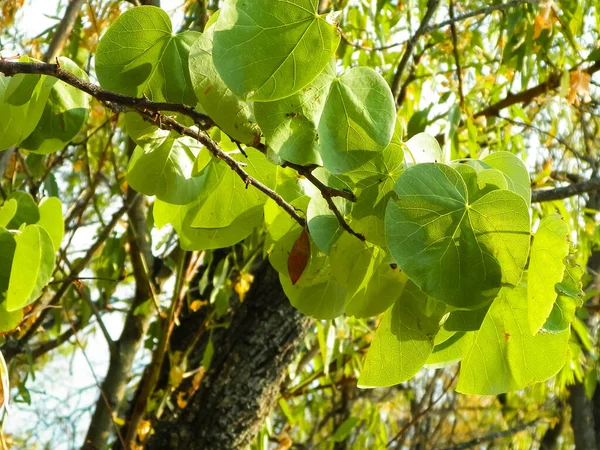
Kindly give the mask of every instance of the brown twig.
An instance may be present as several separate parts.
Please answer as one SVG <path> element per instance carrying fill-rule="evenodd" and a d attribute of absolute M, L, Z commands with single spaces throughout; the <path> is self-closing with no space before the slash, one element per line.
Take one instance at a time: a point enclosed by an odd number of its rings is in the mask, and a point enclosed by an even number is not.
<path fill-rule="evenodd" d="M 64 69 L 57 64 L 37 63 L 28 63 L 16 62 L 4 59 L 0 59 L 0 72 L 8 76 L 13 76 L 17 74 L 34 74 L 51 76 L 60 80 L 90 95 L 100 101 L 106 104 L 115 104 L 108 107 L 113 110 L 128 109 L 132 110 L 157 112 L 162 111 L 166 111 L 177 112 L 193 119 L 195 123 L 200 124 L 205 130 L 215 125 L 207 115 L 197 112 L 193 107 L 182 104 L 159 102 L 153 102 L 146 98 L 139 98 L 118 94 L 104 89 L 100 87 L 82 80 Z M 114 106 L 118 104 L 121 108 Z"/>
<path fill-rule="evenodd" d="M 420 37 L 425 34 L 425 30 L 440 4 L 440 0 L 428 0 L 427 9 L 415 34 L 407 41 L 405 50 L 395 73 L 391 88 L 395 100 L 397 100 L 400 93 L 401 81 L 404 71 L 412 55 L 414 49 Z"/>

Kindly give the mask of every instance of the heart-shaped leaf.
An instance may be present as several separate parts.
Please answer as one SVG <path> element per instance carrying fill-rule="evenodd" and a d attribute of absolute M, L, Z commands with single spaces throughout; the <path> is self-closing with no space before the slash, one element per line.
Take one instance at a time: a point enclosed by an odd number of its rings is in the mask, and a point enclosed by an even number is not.
<path fill-rule="evenodd" d="M 288 97 L 312 82 L 328 63 L 336 50 L 340 39 L 335 26 L 328 23 L 324 17 L 318 15 L 318 0 L 299 0 L 292 2 L 284 0 L 227 0 L 223 6 L 215 26 L 213 57 L 218 73 L 233 93 L 245 99 L 250 98 L 254 101 L 270 101 Z"/>
<path fill-rule="evenodd" d="M 495 190 L 472 202 L 465 184 L 459 173 L 450 167 L 442 164 L 419 164 L 406 170 L 397 182 L 395 190 L 399 198 L 389 202 L 385 219 L 387 242 L 392 255 L 403 271 L 428 295 L 458 308 L 473 309 L 483 306 L 494 298 L 503 284 L 515 285 L 519 283 L 529 252 L 530 231 L 529 212 L 524 199 L 515 193 L 505 190 Z"/>
<path fill-rule="evenodd" d="M 96 74 L 101 85 L 106 89 L 126 95 L 140 97 L 145 94 L 151 101 L 179 103 L 195 105 L 196 99 L 193 91 L 188 68 L 188 61 L 190 46 L 201 34 L 190 30 L 173 36 L 171 21 L 168 14 L 160 8 L 152 6 L 142 6 L 126 11 L 114 22 L 99 42 L 95 59 L 96 63 Z"/>

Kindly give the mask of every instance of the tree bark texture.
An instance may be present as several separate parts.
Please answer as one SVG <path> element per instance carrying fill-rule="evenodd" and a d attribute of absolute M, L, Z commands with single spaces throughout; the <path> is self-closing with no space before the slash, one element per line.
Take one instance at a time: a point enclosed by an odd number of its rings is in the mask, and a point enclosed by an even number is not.
<path fill-rule="evenodd" d="M 151 438 L 147 448 L 154 450 L 244 450 L 252 443 L 277 399 L 286 373 L 286 369 L 297 353 L 299 345 L 313 323 L 312 319 L 305 317 L 291 306 L 280 285 L 278 275 L 267 262 L 263 262 L 255 274 L 255 281 L 245 300 L 236 311 L 228 328 L 214 333 L 212 338 L 215 351 L 211 365 L 198 390 L 180 413 L 158 424 L 156 434 Z"/>
<path fill-rule="evenodd" d="M 598 450 L 596 439 L 595 426 L 593 411 L 592 401 L 586 397 L 585 388 L 582 383 L 578 382 L 569 388 L 570 393 L 569 400 L 571 408 L 571 424 L 573 432 L 575 445 L 576 450 Z"/>

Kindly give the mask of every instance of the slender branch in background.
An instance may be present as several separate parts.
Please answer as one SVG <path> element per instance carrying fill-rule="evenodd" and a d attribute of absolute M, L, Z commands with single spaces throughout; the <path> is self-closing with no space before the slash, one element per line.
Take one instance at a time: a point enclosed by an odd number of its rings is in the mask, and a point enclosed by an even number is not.
<path fill-rule="evenodd" d="M 515 120 L 511 118 L 501 116 L 497 116 L 501 119 L 514 125 L 529 129 L 546 136 L 554 140 L 558 143 L 563 146 L 577 158 L 583 161 L 585 161 L 591 164 L 593 159 L 583 155 L 579 152 L 570 146 L 566 141 L 559 137 L 537 127 L 531 124 L 520 121 Z"/>
<path fill-rule="evenodd" d="M 433 408 L 447 393 L 454 383 L 458 376 L 460 370 L 457 370 L 444 388 L 442 392 L 435 400 L 431 400 L 428 406 L 424 409 L 418 412 L 387 444 L 387 447 L 389 447 L 395 442 L 403 436 L 409 428 L 419 421 L 422 417 L 430 412 Z"/>
<path fill-rule="evenodd" d="M 61 285 L 52 298 L 44 307 L 37 319 L 29 328 L 22 338 L 19 341 L 20 348 L 17 350 L 21 351 L 23 346 L 32 338 L 43 323 L 51 310 L 48 306 L 53 306 L 57 305 L 68 290 L 71 284 L 70 280 L 75 277 L 85 268 L 96 252 L 108 238 L 120 219 L 131 208 L 131 203 L 126 203 L 116 212 L 113 215 L 106 227 L 102 229 L 94 242 L 83 257 L 79 259 L 65 282 Z"/>
<path fill-rule="evenodd" d="M 125 439 L 126 445 L 125 449 L 137 447 L 136 440 L 138 433 L 138 427 L 146 412 L 148 402 L 154 391 L 157 384 L 169 345 L 170 339 L 188 291 L 189 285 L 203 261 L 202 253 L 194 253 L 191 258 L 187 258 L 187 252 L 180 251 L 178 256 L 179 260 L 179 266 L 177 270 L 176 280 L 173 292 L 169 316 L 163 319 L 161 334 L 157 347 L 153 353 L 152 360 L 143 378 L 141 387 L 130 416 L 127 421 L 126 426 Z"/>
<path fill-rule="evenodd" d="M 81 285 L 77 283 L 74 283 L 76 290 L 81 298 L 87 303 L 96 319 L 99 327 L 106 341 L 109 348 L 109 353 L 111 354 L 115 353 L 118 349 L 116 347 L 115 343 L 107 329 L 101 316 L 100 312 L 93 301 L 85 291 Z"/>
<path fill-rule="evenodd" d="M 65 13 L 56 30 L 43 59 L 46 61 L 51 61 L 59 56 L 71 33 L 82 6 L 86 0 L 71 0 L 66 8 Z"/>
<path fill-rule="evenodd" d="M 458 38 L 456 26 L 456 22 L 452 22 L 450 26 L 452 39 L 453 49 L 453 54 L 455 62 L 456 69 L 456 73 L 458 80 L 458 86 L 460 106 L 462 112 L 466 112 L 465 107 L 465 102 L 462 71 L 458 46 Z M 454 0 L 449 0 L 449 15 L 451 20 L 455 19 L 454 18 Z"/>
<path fill-rule="evenodd" d="M 526 4 L 537 4 L 541 2 L 541 0 L 514 0 L 508 2 L 483 8 L 478 10 L 472 11 L 448 20 L 425 27 L 422 33 L 429 33 L 438 29 L 443 28 L 454 23 L 460 22 L 473 17 L 481 15 L 486 15 L 495 11 L 502 11 Z"/>
<path fill-rule="evenodd" d="M 600 178 L 592 178 L 592 179 L 562 187 L 551 189 L 542 189 L 533 191 L 532 196 L 532 202 L 544 202 L 564 199 L 588 193 L 600 191 Z"/>
<path fill-rule="evenodd" d="M 510 429 L 494 433 L 478 438 L 472 440 L 467 442 L 444 448 L 443 450 L 463 450 L 475 447 L 485 442 L 493 441 L 494 440 L 505 437 L 508 437 L 525 430 L 529 428 L 538 424 L 539 418 L 530 422 L 523 424 L 517 426 Z"/>
<path fill-rule="evenodd" d="M 407 65 L 411 57 L 415 47 L 419 39 L 424 33 L 425 29 L 431 20 L 440 3 L 440 0 L 428 0 L 427 9 L 419 27 L 416 32 L 406 44 L 406 48 L 398 66 L 393 80 L 391 89 L 395 100 L 399 98 L 402 76 Z"/>
<path fill-rule="evenodd" d="M 431 32 L 445 27 L 449 25 L 458 23 L 473 17 L 481 15 L 486 15 L 492 12 L 499 11 L 504 11 L 514 7 L 520 6 L 526 4 L 538 4 L 542 0 L 514 0 L 506 3 L 499 4 L 468 12 L 445 21 L 427 26 L 422 31 L 421 36 L 431 33 Z M 378 47 L 365 47 L 351 41 L 343 34 L 341 34 L 342 39 L 348 44 L 356 48 L 366 51 L 385 51 L 400 46 L 406 45 L 409 41 L 391 44 Z"/>
<path fill-rule="evenodd" d="M 401 87 L 398 97 L 396 101 L 397 108 L 400 108 L 404 102 L 408 88 L 408 87 L 413 81 L 417 79 L 416 72 L 421 60 L 425 53 L 435 45 L 435 43 L 431 42 L 425 45 L 422 51 L 415 55 L 409 73 Z"/>
<path fill-rule="evenodd" d="M 504 109 L 513 105 L 523 103 L 528 103 L 537 97 L 543 94 L 556 89 L 560 86 L 560 81 L 563 73 L 554 73 L 549 76 L 547 80 L 533 87 L 515 94 L 510 93 L 502 100 L 475 113 L 473 118 L 498 116 L 499 112 Z M 600 60 L 582 71 L 588 74 L 592 75 L 600 70 Z"/>
<path fill-rule="evenodd" d="M 123 442 L 123 438 L 120 433 L 120 431 L 117 424 L 115 423 L 116 415 L 112 409 L 108 398 L 100 383 L 93 366 L 86 353 L 84 347 L 81 343 L 77 335 L 77 330 L 72 324 L 73 334 L 77 345 L 80 349 L 84 357 L 92 375 L 94 379 L 94 381 L 100 392 L 101 397 L 106 406 L 111 412 L 110 416 L 111 418 L 111 424 L 115 431 L 118 438 L 120 442 Z M 71 321 L 69 317 L 66 318 L 71 325 Z"/>
<path fill-rule="evenodd" d="M 129 247 L 129 258 L 133 267 L 135 283 L 135 293 L 126 316 L 120 336 L 116 343 L 117 351 L 111 354 L 108 370 L 101 386 L 101 392 L 109 393 L 108 402 L 102 395 L 97 400 L 82 449 L 88 450 L 106 448 L 111 433 L 113 420 L 113 412 L 118 412 L 125 396 L 127 385 L 129 381 L 135 357 L 149 326 L 153 314 L 137 311 L 140 306 L 155 297 L 146 267 L 152 267 L 153 259 L 150 240 L 147 234 L 146 213 L 142 196 L 129 187 L 127 196 L 128 202 L 132 205 L 129 214 L 129 225 L 127 231 Z M 133 142 L 128 139 L 128 148 L 132 151 Z M 123 448 L 128 448 L 122 441 Z"/>

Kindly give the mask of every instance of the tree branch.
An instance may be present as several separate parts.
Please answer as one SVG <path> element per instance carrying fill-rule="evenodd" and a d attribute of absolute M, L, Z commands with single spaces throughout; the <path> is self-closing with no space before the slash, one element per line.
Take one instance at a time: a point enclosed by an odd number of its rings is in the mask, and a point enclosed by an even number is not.
<path fill-rule="evenodd" d="M 542 0 L 514 0 L 506 3 L 495 5 L 472 11 L 445 21 L 427 26 L 421 31 L 421 36 L 431 33 L 431 32 L 476 16 L 488 14 L 492 12 L 508 10 L 508 9 L 525 4 L 537 4 Z M 348 44 L 363 51 L 383 51 L 400 46 L 406 45 L 408 41 L 386 45 L 378 47 L 366 47 L 351 41 L 341 32 L 341 38 Z"/>
<path fill-rule="evenodd" d="M 530 422 L 516 426 L 511 429 L 489 434 L 489 435 L 474 439 L 470 441 L 448 447 L 443 450 L 463 450 L 471 448 L 477 446 L 482 443 L 492 441 L 496 439 L 511 436 L 517 433 L 525 430 L 530 427 L 537 425 L 539 418 Z"/>
<path fill-rule="evenodd" d="M 400 91 L 402 75 L 412 55 L 414 49 L 420 37 L 424 34 L 426 28 L 440 4 L 440 0 L 428 0 L 427 9 L 418 29 L 414 35 L 407 42 L 405 51 L 397 68 L 391 87 L 394 98 L 397 101 Z"/>
<path fill-rule="evenodd" d="M 118 94 L 104 89 L 100 87 L 82 80 L 62 68 L 59 64 L 37 63 L 23 63 L 5 59 L 0 59 L 0 72 L 8 76 L 13 76 L 17 74 L 34 74 L 51 76 L 60 80 L 90 95 L 100 101 L 106 104 L 112 103 L 131 110 L 156 112 L 165 111 L 178 112 L 192 119 L 204 129 L 208 129 L 214 125 L 213 121 L 206 115 L 198 112 L 191 106 L 180 104 L 157 102 L 153 102 L 146 98 L 139 98 Z M 112 110 L 118 110 L 123 109 L 110 105 L 106 105 Z"/>
<path fill-rule="evenodd" d="M 74 24 L 78 16 L 80 10 L 85 0 L 71 0 L 67 7 L 64 15 L 57 28 L 46 52 L 44 57 L 45 61 L 51 61 L 59 56 L 73 29 Z"/>
<path fill-rule="evenodd" d="M 304 228 L 306 224 L 306 220 L 298 214 L 295 208 L 276 192 L 248 174 L 236 160 L 220 148 L 217 143 L 197 130 L 185 126 L 170 117 L 159 114 L 159 111 L 172 111 L 181 113 L 193 119 L 202 130 L 215 125 L 209 117 L 196 111 L 190 106 L 179 104 L 153 102 L 147 99 L 130 97 L 108 91 L 79 79 L 56 64 L 34 63 L 20 63 L 0 58 L 0 72 L 8 76 L 13 76 L 17 74 L 40 74 L 54 77 L 84 92 L 105 103 L 107 107 L 116 112 L 121 112 L 123 106 L 136 112 L 149 122 L 164 130 L 172 130 L 182 135 L 188 136 L 197 140 L 209 150 L 213 156 L 224 161 L 244 182 L 247 186 L 252 185 L 272 199 Z"/>
<path fill-rule="evenodd" d="M 567 198 L 588 193 L 600 191 L 600 178 L 593 178 L 586 181 L 571 184 L 567 186 L 550 189 L 543 189 L 532 191 L 532 202 L 543 202 L 566 199 Z"/>
<path fill-rule="evenodd" d="M 524 103 L 528 103 L 537 97 L 547 92 L 554 90 L 560 86 L 561 73 L 554 73 L 549 76 L 547 80 L 534 87 L 525 90 L 515 94 L 510 93 L 502 100 L 486 108 L 475 113 L 473 118 L 497 116 L 501 110 L 516 104 Z M 582 71 L 588 74 L 592 75 L 600 70 L 600 60 Z"/>

